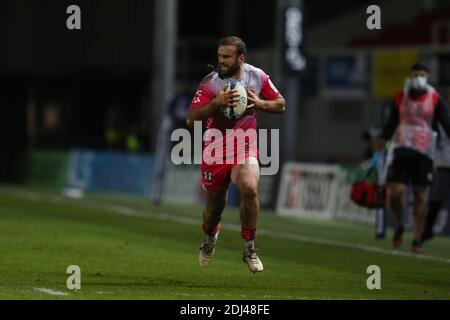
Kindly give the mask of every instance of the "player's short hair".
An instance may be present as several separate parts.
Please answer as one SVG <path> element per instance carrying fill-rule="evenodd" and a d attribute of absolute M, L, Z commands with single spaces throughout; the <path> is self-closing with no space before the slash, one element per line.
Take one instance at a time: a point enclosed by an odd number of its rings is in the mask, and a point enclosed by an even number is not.
<path fill-rule="evenodd" d="M 240 38 L 235 36 L 229 36 L 220 40 L 218 45 L 221 46 L 235 46 L 237 49 L 238 55 L 242 54 L 246 55 L 246 53 L 247 51 L 245 42 Z"/>
<path fill-rule="evenodd" d="M 411 68 L 411 71 L 424 71 L 428 73 L 429 73 L 429 68 L 424 64 L 420 62 L 415 63 Z"/>

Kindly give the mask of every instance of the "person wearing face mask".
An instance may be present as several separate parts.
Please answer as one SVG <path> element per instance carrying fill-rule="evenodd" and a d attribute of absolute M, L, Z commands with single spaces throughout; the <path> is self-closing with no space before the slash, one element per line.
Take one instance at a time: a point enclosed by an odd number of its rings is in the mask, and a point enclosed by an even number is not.
<path fill-rule="evenodd" d="M 387 186 L 388 204 L 395 217 L 396 227 L 392 241 L 394 248 L 400 248 L 404 229 L 402 216 L 407 186 L 411 184 L 414 198 L 413 213 L 414 217 L 413 238 L 411 250 L 416 253 L 423 253 L 424 251 L 421 240 L 426 211 L 427 195 L 427 190 L 433 179 L 433 166 L 436 138 L 433 128 L 439 121 L 447 136 L 450 136 L 450 121 L 449 108 L 438 92 L 428 83 L 429 73 L 427 66 L 419 62 L 412 66 L 410 77 L 406 79 L 404 89 L 396 93 L 389 117 L 376 144 L 377 150 L 383 150 L 387 140 L 391 140 L 394 150 L 394 156 L 387 173 Z"/>

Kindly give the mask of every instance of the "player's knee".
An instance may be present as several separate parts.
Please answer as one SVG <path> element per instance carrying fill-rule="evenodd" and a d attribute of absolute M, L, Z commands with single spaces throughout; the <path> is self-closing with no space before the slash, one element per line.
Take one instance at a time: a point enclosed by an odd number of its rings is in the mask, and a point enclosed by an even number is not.
<path fill-rule="evenodd" d="M 390 192 L 390 203 L 391 207 L 395 210 L 401 210 L 403 206 L 403 193 L 401 189 L 399 188 L 392 188 Z"/>
<path fill-rule="evenodd" d="M 417 207 L 424 208 L 425 210 L 426 206 L 426 199 L 425 195 L 421 195 L 414 198 L 414 205 Z"/>
<path fill-rule="evenodd" d="M 419 189 L 414 192 L 414 196 L 421 200 L 425 200 L 427 195 L 426 189 Z"/>
<path fill-rule="evenodd" d="M 241 197 L 248 198 L 253 198 L 257 196 L 257 182 L 252 179 L 246 179 L 242 181 L 241 181 L 239 185 L 239 189 L 240 191 Z"/>
<path fill-rule="evenodd" d="M 391 201 L 394 202 L 402 201 L 402 193 L 398 192 L 392 192 L 391 195 Z"/>
<path fill-rule="evenodd" d="M 391 192 L 391 198 L 396 201 L 402 199 L 404 191 L 404 188 L 399 186 L 394 186 L 396 187 L 391 187 L 390 194 Z"/>

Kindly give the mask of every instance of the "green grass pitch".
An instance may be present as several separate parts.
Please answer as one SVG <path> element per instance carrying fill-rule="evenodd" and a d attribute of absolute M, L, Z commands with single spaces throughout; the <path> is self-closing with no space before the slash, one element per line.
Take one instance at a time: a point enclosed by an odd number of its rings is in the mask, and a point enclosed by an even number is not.
<path fill-rule="evenodd" d="M 260 232 L 256 243 L 265 268 L 263 273 L 252 274 L 242 260 L 242 241 L 240 237 L 238 212 L 235 208 L 224 211 L 223 226 L 214 259 L 209 268 L 201 269 L 198 264 L 198 249 L 202 240 L 201 223 L 201 207 L 176 205 L 152 206 L 147 199 L 106 195 L 89 195 L 81 199 L 69 199 L 54 191 L 4 186 L 0 188 L 0 299 L 207 299 L 450 299 L 450 238 L 438 237 L 426 244 L 427 253 L 420 256 L 410 253 L 411 234 L 406 234 L 402 250 L 392 250 L 390 243 L 391 231 L 385 241 L 375 240 L 373 227 L 337 221 L 320 221 L 282 217 L 269 212 L 261 212 L 259 223 Z M 369 290 L 366 285 L 367 269 L 371 264 L 381 267 L 381 290 Z M 81 270 L 81 290 L 69 290 L 65 284 L 69 275 L 66 271 L 69 265 L 78 265 Z"/>

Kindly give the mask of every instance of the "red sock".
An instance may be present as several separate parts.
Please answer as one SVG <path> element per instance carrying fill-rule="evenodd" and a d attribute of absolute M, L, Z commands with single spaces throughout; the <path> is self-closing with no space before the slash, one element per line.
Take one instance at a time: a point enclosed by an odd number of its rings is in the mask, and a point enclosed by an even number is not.
<path fill-rule="evenodd" d="M 202 228 L 205 235 L 212 236 L 216 235 L 219 232 L 220 228 L 220 223 L 216 225 L 212 230 L 207 228 L 205 225 L 206 224 L 202 224 Z"/>
<path fill-rule="evenodd" d="M 241 235 L 244 240 L 248 241 L 252 240 L 256 238 L 256 228 L 252 229 L 243 227 L 241 227 Z"/>

